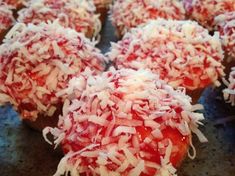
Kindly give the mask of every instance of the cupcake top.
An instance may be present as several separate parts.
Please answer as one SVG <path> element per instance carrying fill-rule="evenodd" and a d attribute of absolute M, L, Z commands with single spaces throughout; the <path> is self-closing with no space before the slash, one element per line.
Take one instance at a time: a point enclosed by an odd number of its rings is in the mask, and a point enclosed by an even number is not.
<path fill-rule="evenodd" d="M 126 175 L 132 176 L 147 175 L 167 175 L 174 176 L 176 171 L 175 167 L 179 165 L 187 152 L 189 144 L 191 141 L 191 131 L 195 132 L 203 143 L 207 141 L 198 128 L 198 125 L 203 118 L 202 114 L 192 112 L 201 106 L 191 106 L 189 97 L 179 90 L 175 91 L 172 87 L 166 84 L 155 74 L 148 70 L 137 70 L 126 69 L 116 70 L 112 69 L 97 76 L 83 74 L 77 78 L 77 83 L 83 84 L 84 89 L 80 97 L 71 101 L 66 101 L 63 108 L 63 114 L 60 118 L 58 124 L 58 128 L 45 128 L 43 132 L 45 138 L 50 144 L 45 135 L 50 132 L 55 138 L 54 144 L 61 144 L 66 154 L 59 164 L 58 169 L 55 175 L 58 176 L 70 171 L 71 176 L 76 176 L 82 173 L 102 175 L 111 175 L 115 176 Z"/>
<path fill-rule="evenodd" d="M 227 83 L 226 82 L 227 88 L 223 90 L 224 95 L 224 99 L 233 106 L 235 105 L 235 67 L 233 67 L 232 66 L 231 71 L 229 75 L 229 79 Z"/>
<path fill-rule="evenodd" d="M 159 1 L 153 0 L 116 0 L 111 8 L 111 12 L 110 17 L 113 24 L 118 30 L 120 34 L 118 35 L 122 36 L 123 35 L 133 27 L 135 27 L 141 24 L 146 22 L 150 19 L 162 18 L 169 19 L 174 19 L 181 20 L 185 19 L 185 10 L 184 10 L 182 2 L 178 0 L 157 0 Z"/>
<path fill-rule="evenodd" d="M 214 27 L 213 21 L 215 16 L 222 14 L 226 12 L 234 11 L 235 9 L 235 1 L 233 0 L 183 0 L 184 6 L 188 15 L 193 19 L 197 21 L 202 25 L 208 29 L 213 31 Z"/>
<path fill-rule="evenodd" d="M 200 88 L 204 88 L 210 84 L 220 85 L 218 78 L 224 75 L 223 71 L 223 67 L 221 64 L 223 57 L 223 52 L 218 33 L 215 33 L 213 36 L 209 35 L 208 31 L 195 22 L 189 21 L 181 21 L 160 19 L 151 21 L 144 25 L 134 29 L 125 35 L 122 40 L 116 43 L 112 43 L 111 50 L 107 54 L 108 58 L 113 61 L 117 68 L 131 68 L 137 70 L 141 68 L 149 68 L 155 73 L 159 74 L 160 78 L 164 80 L 174 87 L 182 86 L 189 90 L 194 90 Z"/>
<path fill-rule="evenodd" d="M 15 21 L 14 16 L 13 18 L 13 13 L 12 11 L 13 7 L 8 5 L 5 3 L 0 1 L 0 32 L 1 32 L 8 29 L 12 26 Z"/>
<path fill-rule="evenodd" d="M 235 57 L 235 12 L 228 12 L 223 14 L 222 14 L 216 17 L 215 18 L 214 22 L 217 30 L 220 32 L 220 35 L 224 49 L 227 53 L 230 56 Z"/>
<path fill-rule="evenodd" d="M 26 119 L 35 120 L 40 113 L 51 117 L 57 108 L 56 104 L 64 102 L 62 101 L 68 96 L 62 92 L 70 90 L 64 90 L 72 77 L 78 75 L 88 67 L 92 70 L 93 73 L 98 73 L 104 70 L 104 58 L 100 51 L 94 47 L 95 43 L 86 38 L 83 34 L 78 33 L 71 29 L 61 27 L 58 23 L 54 22 L 49 24 L 43 23 L 36 25 L 31 24 L 27 25 L 20 23 L 16 24 L 7 35 L 3 43 L 0 47 L 0 105 L 9 102 L 14 105 L 14 106 L 21 115 L 21 118 Z"/>
<path fill-rule="evenodd" d="M 101 29 L 101 23 L 99 19 L 99 15 L 95 14 L 96 9 L 92 1 L 76 0 L 36 0 L 28 3 L 26 8 L 23 9 L 18 12 L 19 16 L 17 21 L 24 23 L 32 23 L 37 24 L 41 22 L 53 21 L 59 19 L 60 24 L 65 27 L 69 27 L 74 29 L 78 32 L 83 32 L 88 38 L 97 37 Z"/>

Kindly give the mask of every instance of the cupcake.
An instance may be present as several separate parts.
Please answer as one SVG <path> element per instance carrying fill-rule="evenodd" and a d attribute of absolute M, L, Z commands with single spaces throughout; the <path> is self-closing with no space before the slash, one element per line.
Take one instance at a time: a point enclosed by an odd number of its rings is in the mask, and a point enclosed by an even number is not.
<path fill-rule="evenodd" d="M 219 31 L 221 40 L 222 41 L 222 45 L 225 52 L 225 56 L 224 63 L 226 76 L 227 74 L 228 76 L 231 69 L 231 68 L 235 66 L 235 11 L 233 12 L 229 12 L 219 15 L 214 19 L 215 29 Z"/>
<path fill-rule="evenodd" d="M 186 12 L 189 17 L 190 18 L 197 21 L 206 28 L 211 31 L 214 30 L 214 26 L 213 21 L 215 16 L 222 14 L 226 12 L 230 12 L 235 10 L 235 4 L 234 0 L 183 0 L 184 5 Z"/>
<path fill-rule="evenodd" d="M 196 22 L 158 19 L 159 20 L 153 20 L 142 26 L 135 28 L 125 35 L 122 40 L 116 43 L 112 43 L 111 49 L 107 54 L 108 58 L 112 61 L 118 69 L 123 68 L 131 68 L 136 70 L 146 68 L 150 69 L 155 73 L 159 74 L 161 79 L 165 80 L 169 84 L 175 88 L 179 87 L 186 89 L 186 93 L 192 97 L 193 103 L 197 102 L 203 90 L 208 86 L 212 84 L 219 86 L 220 84 L 218 80 L 220 77 L 224 76 L 222 63 L 223 57 L 223 52 L 218 33 L 215 33 L 213 36 L 209 35 L 208 30 L 197 24 Z"/>
<path fill-rule="evenodd" d="M 161 18 L 170 19 L 182 20 L 185 19 L 185 10 L 184 10 L 182 2 L 179 0 L 158 0 L 160 1 L 152 0 L 116 0 L 111 8 L 110 13 L 110 18 L 112 22 L 112 23 L 116 28 L 116 32 L 119 37 L 123 36 L 126 32 L 128 32 L 131 28 L 136 27 L 141 24 L 146 22 L 151 19 Z"/>
<path fill-rule="evenodd" d="M 12 11 L 13 7 L 8 5 L 7 4 L 0 1 L 0 42 L 1 42 L 6 34 L 14 23 L 15 21 L 14 16 L 13 18 L 13 13 Z"/>
<path fill-rule="evenodd" d="M 26 24 L 31 23 L 38 24 L 41 22 L 53 21 L 58 19 L 61 25 L 65 27 L 69 27 L 76 30 L 77 32 L 81 32 L 85 34 L 89 38 L 97 37 L 101 29 L 101 23 L 99 19 L 99 15 L 95 14 L 96 9 L 92 1 L 76 0 L 36 0 L 28 2 L 27 7 L 18 12 L 19 15 L 18 21 Z"/>
<path fill-rule="evenodd" d="M 93 0 L 94 4 L 96 7 L 96 14 L 97 12 L 100 16 L 99 17 L 102 23 L 103 24 L 104 24 L 107 14 L 108 10 L 112 0 Z"/>
<path fill-rule="evenodd" d="M 0 48 L 0 104 L 3 105 L 10 102 L 19 113 L 21 118 L 22 119 L 35 129 L 40 130 L 48 125 L 53 125 L 57 124 L 58 116 L 61 112 L 62 105 L 65 99 L 69 98 L 68 95 L 63 93 L 73 77 L 78 75 L 89 67 L 94 75 L 104 70 L 104 57 L 99 50 L 94 47 L 95 43 L 86 38 L 83 34 L 77 32 L 69 28 L 64 28 L 55 22 L 50 24 L 42 23 L 35 25 L 31 24 L 27 25 L 22 23 L 17 23 L 9 32 Z"/>
<path fill-rule="evenodd" d="M 80 97 L 66 102 L 64 106 L 64 112 L 59 120 L 57 129 L 48 127 L 43 130 L 43 134 L 46 140 L 51 143 L 46 136 L 50 132 L 55 138 L 54 145 L 62 145 L 65 155 L 59 165 L 55 176 L 59 176 L 68 173 L 72 176 L 84 175 L 119 176 L 124 175 L 132 176 L 175 175 L 177 169 L 188 152 L 189 145 L 192 145 L 192 131 L 198 135 L 201 142 L 207 142 L 207 140 L 199 130 L 198 127 L 203 118 L 202 114 L 192 112 L 201 106 L 192 106 L 190 103 L 190 97 L 186 96 L 183 92 L 177 91 L 163 81 L 155 74 L 147 70 L 134 70 L 128 69 L 114 70 L 112 69 L 102 74 L 95 76 L 84 74 L 80 82 L 85 88 Z"/>

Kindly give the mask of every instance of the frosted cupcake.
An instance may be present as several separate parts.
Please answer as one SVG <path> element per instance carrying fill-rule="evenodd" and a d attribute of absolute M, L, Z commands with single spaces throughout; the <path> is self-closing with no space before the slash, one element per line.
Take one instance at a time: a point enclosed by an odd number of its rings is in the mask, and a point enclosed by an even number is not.
<path fill-rule="evenodd" d="M 214 24 L 213 22 L 215 17 L 226 12 L 228 12 L 235 11 L 235 4 L 234 0 L 183 0 L 184 6 L 188 16 L 192 19 L 198 21 L 198 22 L 209 30 L 212 31 L 214 30 Z"/>
<path fill-rule="evenodd" d="M 99 19 L 99 15 L 95 14 L 96 9 L 92 1 L 76 0 L 36 0 L 28 2 L 27 7 L 18 12 L 19 15 L 18 21 L 24 23 L 28 24 L 29 23 L 38 24 L 41 22 L 53 21 L 58 19 L 61 25 L 65 27 L 69 27 L 76 30 L 77 32 L 81 32 L 85 34 L 89 38 L 97 37 L 101 29 L 101 23 Z"/>
<path fill-rule="evenodd" d="M 195 22 L 189 21 L 166 20 L 160 19 L 155 21 L 151 21 L 144 25 L 132 30 L 124 36 L 122 40 L 116 43 L 112 43 L 111 49 L 107 54 L 109 59 L 114 62 L 115 66 L 118 68 L 131 68 L 136 70 L 146 68 L 150 69 L 155 73 L 159 74 L 161 79 L 165 80 L 169 84 L 175 88 L 180 87 L 185 88 L 186 93 L 192 97 L 194 104 L 198 99 L 202 92 L 207 86 L 211 85 L 220 86 L 218 79 L 224 76 L 222 63 L 223 57 L 223 52 L 218 33 L 215 33 L 213 36 L 209 35 L 208 30 L 199 25 Z"/>
<path fill-rule="evenodd" d="M 30 24 L 26 25 L 22 23 L 17 23 L 7 35 L 3 43 L 0 47 L 0 104 L 3 105 L 10 102 L 19 113 L 21 118 L 35 129 L 40 130 L 46 126 L 52 126 L 56 124 L 58 120 L 58 116 L 62 111 L 62 105 L 65 99 L 68 98 L 68 94 L 64 94 L 65 89 L 74 76 L 77 76 L 87 68 L 91 69 L 93 74 L 96 74 L 104 70 L 104 57 L 99 50 L 94 47 L 95 44 L 89 40 L 82 34 L 68 28 L 63 28 L 57 22 L 50 24 L 41 23 L 37 25 Z"/>
<path fill-rule="evenodd" d="M 146 22 L 151 19 L 162 18 L 169 19 L 184 20 L 185 18 L 185 11 L 182 2 L 178 0 L 157 0 L 159 1 L 153 0 L 116 0 L 111 8 L 110 13 L 110 18 L 112 22 L 112 23 L 116 28 L 116 32 L 119 37 L 121 37 L 132 28 Z"/>
<path fill-rule="evenodd" d="M 202 114 L 194 113 L 200 106 L 192 106 L 190 103 L 190 98 L 182 92 L 176 91 L 160 79 L 157 75 L 145 70 L 141 70 L 135 71 L 130 69 L 112 70 L 96 76 L 85 74 L 77 78 L 79 83 L 83 85 L 84 89 L 81 97 L 66 102 L 64 106 L 64 112 L 59 121 L 57 128 L 45 128 L 43 132 L 45 139 L 52 144 L 46 137 L 46 133 L 51 133 L 55 138 L 54 145 L 61 145 L 64 151 L 65 155 L 58 166 L 55 176 L 59 176 L 68 173 L 72 176 L 86 175 L 117 176 L 125 175 L 132 176 L 175 175 L 178 167 L 186 156 L 189 146 L 192 145 L 192 132 L 197 134 L 201 142 L 207 142 L 207 140 L 198 128 L 200 121 L 204 118 Z"/>

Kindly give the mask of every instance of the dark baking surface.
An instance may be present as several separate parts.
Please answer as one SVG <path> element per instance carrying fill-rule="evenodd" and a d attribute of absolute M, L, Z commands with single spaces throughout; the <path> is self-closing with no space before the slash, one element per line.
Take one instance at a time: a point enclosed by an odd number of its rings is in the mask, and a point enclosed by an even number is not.
<path fill-rule="evenodd" d="M 200 128 L 209 140 L 207 144 L 201 144 L 194 135 L 194 144 L 197 150 L 197 156 L 195 160 L 186 159 L 178 172 L 178 176 L 235 176 L 235 122 L 229 122 L 222 125 L 216 123 L 226 117 L 235 116 L 235 107 L 232 107 L 224 102 L 221 94 L 221 90 L 217 89 L 208 88 L 203 94 L 199 102 L 205 106 L 203 112 L 205 116 L 204 127 Z M 17 114 L 9 105 L 5 107 L 0 108 L 0 176 L 52 176 L 55 172 L 58 164 L 62 156 L 61 152 L 57 150 L 54 151 L 52 146 L 51 146 L 45 142 L 41 134 L 30 129 L 20 121 Z M 102 32 L 102 36 L 101 43 L 97 46 L 103 50 L 103 52 L 107 51 L 110 45 L 109 41 L 115 41 L 117 40 L 114 35 L 114 31 L 110 24 L 111 23 L 106 23 Z"/>

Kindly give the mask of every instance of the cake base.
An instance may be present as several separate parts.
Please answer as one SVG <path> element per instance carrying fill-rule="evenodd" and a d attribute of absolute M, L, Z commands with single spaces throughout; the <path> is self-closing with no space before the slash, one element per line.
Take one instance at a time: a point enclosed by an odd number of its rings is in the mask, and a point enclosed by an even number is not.
<path fill-rule="evenodd" d="M 225 68 L 224 71 L 226 80 L 227 79 L 229 78 L 230 71 L 231 73 L 231 68 L 234 67 L 235 67 L 235 58 L 229 57 L 226 53 L 223 61 L 222 64 Z"/>
<path fill-rule="evenodd" d="M 102 24 L 103 26 L 106 20 L 107 13 L 108 9 L 107 7 L 96 7 L 96 11 L 99 15 L 100 14 L 99 18 Z"/>
<path fill-rule="evenodd" d="M 23 123 L 26 124 L 26 125 L 34 130 L 41 132 L 44 128 L 48 126 L 51 127 L 56 127 L 59 119 L 59 115 L 62 114 L 62 106 L 59 106 L 53 115 L 54 116 L 46 116 L 42 114 L 39 114 L 36 120 L 34 121 L 27 119 L 23 119 Z"/>
<path fill-rule="evenodd" d="M 192 104 L 196 104 L 201 96 L 204 90 L 204 88 L 199 88 L 201 89 L 191 90 L 186 90 L 186 94 L 192 98 Z"/>
<path fill-rule="evenodd" d="M 0 33 L 0 44 L 1 44 L 6 35 L 10 29 L 11 28 L 5 30 L 1 30 Z"/>

